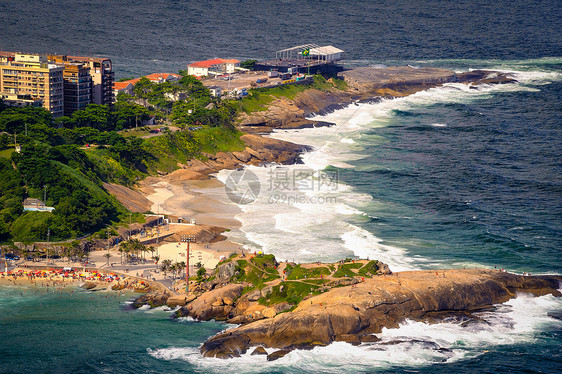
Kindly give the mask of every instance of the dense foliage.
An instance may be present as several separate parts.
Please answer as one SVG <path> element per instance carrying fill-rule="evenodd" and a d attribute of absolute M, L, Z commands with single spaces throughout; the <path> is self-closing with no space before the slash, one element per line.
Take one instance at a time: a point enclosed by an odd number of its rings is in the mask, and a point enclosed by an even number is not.
<path fill-rule="evenodd" d="M 204 153 L 245 149 L 239 133 L 233 126 L 234 106 L 211 97 L 207 88 L 198 80 L 184 73 L 177 83 L 154 83 L 143 77 L 134 87 L 134 95 L 119 94 L 117 103 L 111 106 L 93 104 L 69 116 L 54 119 L 46 109 L 30 107 L 18 108 L 6 107 L 0 102 L 0 241 L 45 241 L 48 229 L 52 240 L 71 238 L 95 232 L 109 223 L 117 221 L 126 213 L 125 209 L 102 188 L 105 181 L 129 185 L 151 173 L 162 171 L 168 172 L 177 168 L 178 162 L 184 163 L 191 158 L 205 158 Z M 22 201 L 27 197 L 38 198 L 55 209 L 52 213 L 23 211 Z M 154 118 L 162 124 L 175 125 L 180 129 L 157 128 L 156 134 L 150 134 L 145 124 Z M 22 148 L 20 153 L 14 152 L 15 143 Z"/>

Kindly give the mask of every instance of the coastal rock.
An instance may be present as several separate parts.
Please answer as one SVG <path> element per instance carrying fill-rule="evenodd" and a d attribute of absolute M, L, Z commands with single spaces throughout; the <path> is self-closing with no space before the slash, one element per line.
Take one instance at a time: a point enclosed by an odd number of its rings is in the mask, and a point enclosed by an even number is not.
<path fill-rule="evenodd" d="M 230 297 L 226 296 L 222 298 L 222 301 L 224 305 L 226 305 L 230 306 L 234 304 L 234 299 Z"/>
<path fill-rule="evenodd" d="M 261 347 L 257 347 L 251 354 L 252 355 L 268 355 L 267 351 L 264 348 L 264 347 L 259 346 Z"/>
<path fill-rule="evenodd" d="M 384 263 L 380 262 L 378 262 L 378 271 L 377 273 L 381 275 L 387 275 L 392 274 L 391 270 L 390 270 L 388 265 Z"/>
<path fill-rule="evenodd" d="M 376 336 L 377 335 L 368 334 L 366 335 L 359 336 L 361 343 L 367 343 L 380 341 L 381 339 Z"/>
<path fill-rule="evenodd" d="M 134 308 L 138 308 L 144 305 L 148 305 L 152 308 L 167 305 L 168 295 L 157 293 L 148 293 L 140 296 L 134 300 L 132 305 Z"/>
<path fill-rule="evenodd" d="M 172 296 L 167 299 L 166 304 L 168 306 L 172 308 L 179 306 L 184 306 L 186 303 L 186 297 L 182 295 L 177 295 L 179 296 Z"/>
<path fill-rule="evenodd" d="M 341 341 L 349 343 L 353 345 L 357 345 L 361 344 L 361 342 L 360 337 L 354 334 L 341 334 L 335 336 L 334 341 Z"/>
<path fill-rule="evenodd" d="M 248 346 L 249 339 L 243 335 L 238 335 L 234 336 L 228 335 L 216 339 L 208 344 L 206 347 L 210 357 L 223 358 L 223 359 L 228 358 L 240 357 L 240 355 L 246 353 Z"/>
<path fill-rule="evenodd" d="M 404 272 L 370 278 L 353 286 L 334 288 L 329 291 L 309 298 L 300 303 L 293 312 L 280 314 L 272 318 L 263 319 L 229 330 L 210 339 L 201 347 L 201 353 L 208 358 L 228 355 L 230 351 L 246 351 L 249 346 L 260 345 L 281 349 L 298 348 L 329 344 L 335 340 L 343 340 L 355 344 L 372 339 L 369 335 L 381 332 L 383 327 L 395 327 L 406 318 L 420 321 L 450 316 L 456 313 L 466 314 L 514 298 L 517 292 L 527 292 L 538 296 L 546 294 L 561 295 L 558 290 L 560 277 L 525 277 L 498 271 L 475 270 L 449 270 Z M 229 345 L 224 353 L 217 342 Z M 208 344 L 214 348 L 209 350 Z"/>
<path fill-rule="evenodd" d="M 83 288 L 87 290 L 95 289 L 97 286 L 97 284 L 93 282 L 85 282 L 82 286 L 81 284 L 81 288 Z"/>
<path fill-rule="evenodd" d="M 228 319 L 233 307 L 229 305 L 224 305 L 223 299 L 228 298 L 235 300 L 240 296 L 245 284 L 231 284 L 224 287 L 218 288 L 203 294 L 182 308 L 179 314 L 182 316 L 189 315 L 200 320 L 208 320 L 213 319 L 220 320 L 224 320 Z"/>
<path fill-rule="evenodd" d="M 283 357 L 292 351 L 288 349 L 281 349 L 283 350 L 279 350 L 272 353 L 267 356 L 267 361 L 274 361 Z"/>
<path fill-rule="evenodd" d="M 277 313 L 275 309 L 273 308 L 266 308 L 262 310 L 262 315 L 266 318 L 274 318 Z"/>
<path fill-rule="evenodd" d="M 234 277 L 236 265 L 232 262 L 230 262 L 225 264 L 218 266 L 215 276 L 217 283 L 219 283 L 224 282 L 230 280 L 233 275 Z"/>

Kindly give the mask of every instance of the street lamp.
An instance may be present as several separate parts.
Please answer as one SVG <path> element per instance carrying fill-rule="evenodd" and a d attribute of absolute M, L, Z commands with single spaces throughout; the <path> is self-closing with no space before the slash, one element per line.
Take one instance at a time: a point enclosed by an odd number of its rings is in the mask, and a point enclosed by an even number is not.
<path fill-rule="evenodd" d="M 189 255 L 190 243 L 193 242 L 195 243 L 195 236 L 193 235 L 189 235 L 184 234 L 180 235 L 180 240 L 187 243 L 186 262 L 186 294 L 189 290 L 188 286 L 189 284 Z"/>

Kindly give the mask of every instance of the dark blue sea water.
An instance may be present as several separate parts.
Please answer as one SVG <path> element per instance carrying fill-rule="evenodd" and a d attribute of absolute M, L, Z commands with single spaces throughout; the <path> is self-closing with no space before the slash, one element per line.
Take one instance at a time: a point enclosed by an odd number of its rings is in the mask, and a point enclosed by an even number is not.
<path fill-rule="evenodd" d="M 264 187 L 258 201 L 241 207 L 242 232 L 235 238 L 284 258 L 300 261 L 318 259 L 333 260 L 352 255 L 383 259 L 393 270 L 448 267 L 498 267 L 517 272 L 562 273 L 562 156 L 562 14 L 559 1 L 289 1 L 105 1 L 0 1 L 0 49 L 111 57 L 118 77 L 177 71 L 194 60 L 219 57 L 267 59 L 277 50 L 304 43 L 331 44 L 347 51 L 347 66 L 384 64 L 440 67 L 461 71 L 483 68 L 507 71 L 519 82 L 511 85 L 470 87 L 453 84 L 394 100 L 354 105 L 325 116 L 336 127 L 277 133 L 273 136 L 315 146 L 316 150 L 304 156 L 304 166 L 286 168 L 290 175 L 300 167 L 338 172 L 338 190 L 283 190 L 283 194 L 308 198 L 303 203 L 285 202 Z M 154 372 L 361 372 L 559 373 L 562 365 L 560 300 L 549 296 L 531 299 L 523 295 L 492 312 L 481 315 L 483 322 L 466 326 L 451 321 L 436 325 L 408 322 L 399 328 L 382 332 L 383 342 L 403 341 L 397 344 L 354 347 L 341 343 L 307 352 L 294 352 L 273 364 L 252 356 L 226 362 L 201 358 L 197 346 L 225 325 L 170 320 L 171 311 L 131 311 L 124 302 L 131 296 L 117 298 L 80 291 L 69 294 L 41 294 L 4 287 L 0 291 L 0 373 L 65 372 L 149 373 Z M 252 168 L 267 186 L 272 169 Z"/>

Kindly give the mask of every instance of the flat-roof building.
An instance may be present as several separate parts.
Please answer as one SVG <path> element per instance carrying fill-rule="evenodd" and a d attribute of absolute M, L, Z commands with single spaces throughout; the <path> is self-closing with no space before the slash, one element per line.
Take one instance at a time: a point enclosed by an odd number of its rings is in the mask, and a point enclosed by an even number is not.
<path fill-rule="evenodd" d="M 71 63 L 66 65 L 63 73 L 64 83 L 64 112 L 65 116 L 70 116 L 74 112 L 78 110 L 83 110 L 91 103 L 92 97 L 92 79 L 89 73 L 89 69 L 80 63 Z"/>
<path fill-rule="evenodd" d="M 27 106 L 38 107 L 43 107 L 43 100 L 38 98 L 33 98 L 31 95 L 27 94 L 0 93 L 0 99 L 2 103 L 8 106 L 17 107 L 23 107 Z"/>
<path fill-rule="evenodd" d="M 48 60 L 66 65 L 72 65 L 78 63 L 80 63 L 89 70 L 89 74 L 91 77 L 91 104 L 108 105 L 112 105 L 115 100 L 113 91 L 114 75 L 112 68 L 112 61 L 108 58 L 86 57 L 79 56 L 49 55 Z"/>
<path fill-rule="evenodd" d="M 33 99 L 40 99 L 43 103 L 43 107 L 51 112 L 55 118 L 64 115 L 64 106 L 63 75 L 64 67 L 60 65 L 49 63 L 46 56 L 35 54 L 25 54 L 15 53 L 11 56 L 3 56 L 0 62 L 0 93 L 5 94 L 25 95 Z"/>

